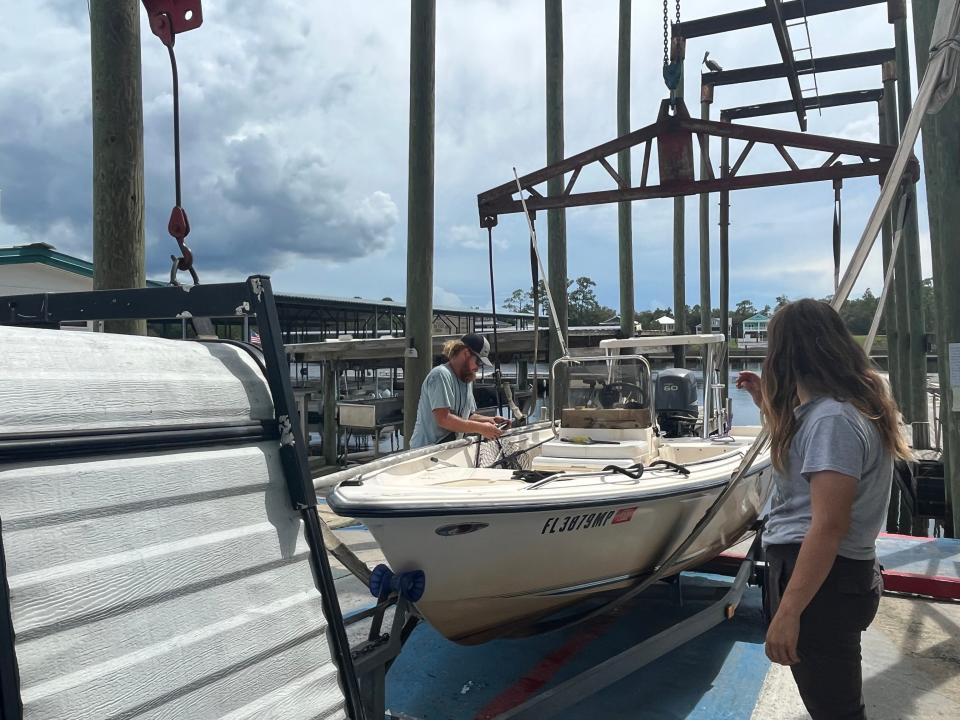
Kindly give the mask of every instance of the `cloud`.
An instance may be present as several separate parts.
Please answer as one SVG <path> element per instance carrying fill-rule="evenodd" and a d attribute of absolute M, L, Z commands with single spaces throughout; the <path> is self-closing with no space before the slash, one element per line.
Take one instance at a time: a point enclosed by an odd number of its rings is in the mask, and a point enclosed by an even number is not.
<path fill-rule="evenodd" d="M 433 285 L 433 304 L 435 307 L 458 308 L 466 307 L 461 297 L 457 294 L 439 286 Z"/>
<path fill-rule="evenodd" d="M 193 227 L 189 239 L 202 280 L 234 278 L 248 272 L 271 272 L 278 291 L 402 298 L 405 286 L 409 100 L 409 4 L 390 2 L 317 4 L 278 0 L 268 7 L 251 0 L 205 6 L 203 27 L 176 40 L 181 92 L 183 202 Z M 543 11 L 540 4 L 479 0 L 438 5 L 435 110 L 435 303 L 488 306 L 487 239 L 477 222 L 476 196 L 480 192 L 546 164 Z M 91 256 L 91 159 L 89 22 L 85 3 L 68 0 L 23 2 L 9 19 L 0 56 L 0 186 L 3 192 L 4 243 L 44 240 L 81 257 Z M 730 248 L 733 276 L 731 298 L 751 297 L 760 306 L 783 293 L 796 298 L 832 287 L 830 236 L 832 188 L 821 184 L 732 193 Z M 564 119 L 566 156 L 589 148 L 616 136 L 617 3 L 564 4 Z M 141 15 L 145 156 L 146 232 L 150 275 L 164 277 L 175 242 L 165 233 L 173 197 L 171 77 L 167 54 Z M 570 275 L 593 277 L 601 303 L 618 306 L 617 207 L 609 205 L 567 211 L 567 262 Z M 636 307 L 672 304 L 673 201 L 632 203 Z M 631 124 L 636 129 L 654 121 L 664 91 L 660 63 L 660 8 L 634 3 Z M 818 57 L 892 45 L 892 33 L 881 5 L 812 19 L 814 50 Z M 696 115 L 696 61 L 708 50 L 729 69 L 780 61 L 769 27 L 689 40 L 688 103 Z M 526 223 L 520 215 L 502 216 L 494 233 L 497 297 L 531 284 Z M 874 140 L 877 126 L 870 107 L 862 105 L 809 113 L 811 133 Z M 844 252 L 849 253 L 877 193 L 876 179 L 844 182 Z M 713 110 L 788 98 L 786 82 L 780 79 L 718 88 Z M 687 301 L 699 302 L 697 199 L 686 201 Z M 875 68 L 817 76 L 822 93 L 876 86 Z M 690 18 L 745 8 L 749 0 L 700 0 L 684 8 Z M 778 154 L 757 149 L 743 171 L 785 167 Z M 711 201 L 713 296 L 717 297 L 717 195 Z M 750 124 L 796 130 L 795 116 L 758 118 Z M 585 171 L 577 188 L 610 187 L 609 177 Z M 544 264 L 550 253 L 546 219 L 542 212 L 536 222 Z M 633 151 L 634 181 L 638 178 L 643 152 Z M 814 154 L 796 152 L 797 163 L 815 162 Z M 869 265 L 867 285 L 880 286 Z"/>

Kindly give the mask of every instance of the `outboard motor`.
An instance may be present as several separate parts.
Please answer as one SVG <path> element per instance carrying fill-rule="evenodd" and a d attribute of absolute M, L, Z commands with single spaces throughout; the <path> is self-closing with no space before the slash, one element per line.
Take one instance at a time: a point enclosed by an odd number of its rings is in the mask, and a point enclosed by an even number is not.
<path fill-rule="evenodd" d="M 698 416 L 696 376 L 693 371 L 681 368 L 669 368 L 659 372 L 656 380 L 655 403 L 658 424 L 662 434 L 666 437 L 696 436 Z"/>

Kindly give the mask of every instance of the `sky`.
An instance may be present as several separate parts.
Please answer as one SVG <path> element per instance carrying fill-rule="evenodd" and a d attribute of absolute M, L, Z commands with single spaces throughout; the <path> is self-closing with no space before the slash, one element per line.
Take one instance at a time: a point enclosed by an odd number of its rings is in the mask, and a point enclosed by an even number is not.
<path fill-rule="evenodd" d="M 410 21 L 409 3 L 393 0 L 340 3 L 294 0 L 206 0 L 202 27 L 177 37 L 176 50 L 180 78 L 183 203 L 191 222 L 189 241 L 202 282 L 233 281 L 255 273 L 271 274 L 276 292 L 402 300 L 405 295 Z M 437 1 L 434 306 L 490 308 L 486 234 L 478 225 L 476 197 L 479 193 L 546 164 L 544 6 L 536 0 L 443 0 Z M 88 260 L 92 257 L 90 57 L 89 18 L 85 0 L 34 0 L 6 16 L 0 53 L 0 247 L 41 241 Z M 734 192 L 730 200 L 731 305 L 748 298 L 761 307 L 778 297 L 821 297 L 832 292 L 832 185 L 826 182 Z M 566 0 L 564 7 L 564 150 L 571 155 L 616 137 L 617 0 Z M 141 10 L 148 278 L 164 279 L 175 244 L 165 230 L 173 196 L 171 75 L 166 50 L 152 33 Z M 602 304 L 618 307 L 618 245 L 616 204 L 567 210 L 568 271 L 571 277 L 591 276 Z M 672 200 L 633 202 L 635 305 L 638 310 L 672 305 Z M 632 10 L 631 127 L 651 124 L 666 93 L 662 80 L 662 19 L 660 2 L 637 0 Z M 726 70 L 780 61 L 772 30 L 762 27 L 688 41 L 685 88 L 697 115 L 699 60 L 707 50 Z M 820 56 L 893 46 L 884 4 L 809 19 L 813 51 Z M 497 304 L 530 281 L 527 227 L 520 215 L 502 216 L 494 235 Z M 875 103 L 809 112 L 809 132 L 872 142 L 878 139 Z M 857 242 L 880 189 L 875 178 L 845 180 L 843 202 L 843 266 Z M 713 110 L 790 98 L 785 79 L 717 88 Z M 690 306 L 699 302 L 698 200 L 689 198 L 686 213 L 686 296 Z M 820 94 L 881 87 L 880 68 L 818 74 Z M 761 5 L 760 0 L 684 0 L 680 17 L 690 19 Z M 879 242 L 853 294 L 883 287 Z M 712 302 L 718 303 L 717 195 L 711 196 Z M 919 186 L 922 272 L 931 275 L 923 182 Z M 783 169 L 779 156 L 753 152 L 742 172 Z M 739 122 L 797 131 L 797 116 L 779 115 Z M 576 189 L 605 189 L 602 176 L 585 170 Z M 538 222 L 541 252 L 546 263 L 546 218 Z M 797 152 L 796 161 L 812 166 L 818 156 Z M 795 47 L 803 47 L 802 28 L 793 28 Z"/>

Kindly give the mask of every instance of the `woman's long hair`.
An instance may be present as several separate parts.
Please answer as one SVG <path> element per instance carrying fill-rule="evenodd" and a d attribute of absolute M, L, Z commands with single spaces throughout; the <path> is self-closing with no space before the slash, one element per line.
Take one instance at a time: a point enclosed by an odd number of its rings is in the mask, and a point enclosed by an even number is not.
<path fill-rule="evenodd" d="M 798 426 L 793 410 L 798 406 L 797 385 L 801 384 L 807 392 L 815 396 L 829 396 L 841 401 L 848 401 L 877 427 L 884 447 L 891 453 L 905 457 L 909 451 L 899 431 L 899 411 L 883 380 L 871 366 L 862 348 L 854 339 L 835 310 L 826 303 L 810 298 L 789 303 L 778 310 L 768 325 L 768 349 L 761 376 L 762 404 L 771 439 L 771 457 L 774 467 L 781 471 L 786 467 L 791 443 Z"/>

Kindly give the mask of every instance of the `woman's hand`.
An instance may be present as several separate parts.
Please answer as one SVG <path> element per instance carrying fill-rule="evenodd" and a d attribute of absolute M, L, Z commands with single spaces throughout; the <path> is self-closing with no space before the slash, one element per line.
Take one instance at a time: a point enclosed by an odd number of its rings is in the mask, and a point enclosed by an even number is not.
<path fill-rule="evenodd" d="M 760 376 L 751 371 L 741 371 L 736 381 L 736 389 L 745 389 L 751 396 L 756 406 L 761 408 L 762 404 L 762 392 Z"/>
<path fill-rule="evenodd" d="M 800 622 L 799 616 L 789 612 L 778 610 L 770 624 L 767 632 L 765 649 L 767 657 L 773 662 L 787 666 L 796 664 L 800 662 L 797 650 Z"/>

